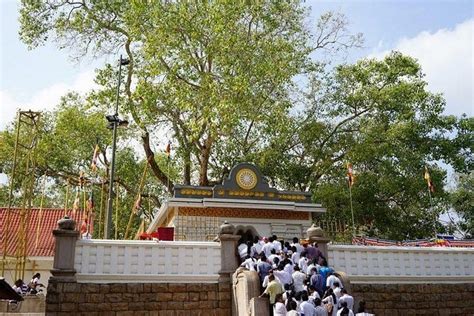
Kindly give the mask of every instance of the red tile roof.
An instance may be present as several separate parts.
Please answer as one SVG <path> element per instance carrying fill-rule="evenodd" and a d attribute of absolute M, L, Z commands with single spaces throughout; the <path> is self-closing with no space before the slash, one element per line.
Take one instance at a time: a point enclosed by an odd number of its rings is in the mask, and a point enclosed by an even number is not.
<path fill-rule="evenodd" d="M 57 228 L 57 221 L 64 217 L 65 213 L 64 209 L 59 209 L 43 208 L 41 212 L 38 208 L 33 208 L 26 214 L 29 214 L 27 228 L 27 256 L 54 256 L 54 248 L 55 246 L 52 231 Z M 4 234 L 8 234 L 6 243 L 7 245 L 7 250 L 6 252 L 8 256 L 15 256 L 18 243 L 18 235 L 20 224 L 20 208 L 11 208 L 9 229 L 6 228 L 7 212 L 7 208 L 3 207 L 0 207 L 0 254 L 3 254 L 4 244 L 3 246 Z M 40 222 L 38 238 L 38 242 L 36 243 L 37 230 L 38 226 L 38 222 Z M 77 221 L 76 215 L 73 218 Z"/>

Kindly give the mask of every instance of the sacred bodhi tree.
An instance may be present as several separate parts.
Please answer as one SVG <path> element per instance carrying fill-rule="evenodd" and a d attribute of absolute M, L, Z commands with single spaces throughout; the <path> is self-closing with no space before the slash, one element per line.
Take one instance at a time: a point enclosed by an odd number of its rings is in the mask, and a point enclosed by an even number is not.
<path fill-rule="evenodd" d="M 183 183 L 190 184 L 195 170 L 199 185 L 209 185 L 209 172 L 216 175 L 222 172 L 221 166 L 210 161 L 220 140 L 227 137 L 237 129 L 245 129 L 249 136 L 258 134 L 269 125 L 287 115 L 291 105 L 287 100 L 294 76 L 314 70 L 317 65 L 309 55 L 318 50 L 331 51 L 360 44 L 360 35 L 349 35 L 343 15 L 330 13 L 324 14 L 312 29 L 304 23 L 309 11 L 297 1 L 272 2 L 263 1 L 252 4 L 241 2 L 230 4 L 219 2 L 212 3 L 116 1 L 23 1 L 21 9 L 21 38 L 31 49 L 52 38 L 63 48 L 71 48 L 78 58 L 88 55 L 115 54 L 123 49 L 130 61 L 125 76 L 124 91 L 127 97 L 122 105 L 141 131 L 142 146 L 148 159 L 154 156 L 153 144 L 156 137 L 173 138 L 176 150 L 174 157 L 182 164 Z M 108 106 L 113 103 L 116 79 L 110 64 L 98 73 L 98 81 L 105 88 L 94 96 L 98 106 Z M 153 160 L 149 159 L 153 174 L 171 190 L 173 185 L 166 174 Z"/>
<path fill-rule="evenodd" d="M 141 151 L 135 154 L 148 160 L 155 180 L 168 190 L 172 190 L 175 180 L 189 184 L 211 185 L 222 180 L 231 166 L 240 161 L 251 161 L 259 165 L 275 186 L 313 191 L 316 200 L 324 202 L 330 212 L 343 216 L 349 215 L 345 163 L 352 162 L 356 171 L 356 183 L 353 188 L 356 222 L 370 233 L 391 238 L 409 238 L 431 236 L 437 215 L 444 207 L 447 200 L 443 187 L 445 172 L 430 163 L 430 170 L 437 189 L 433 208 L 429 203 L 422 172 L 426 163 L 441 160 L 453 165 L 458 170 L 466 168 L 466 132 L 470 128 L 456 118 L 442 116 L 444 101 L 441 96 L 428 92 L 420 67 L 414 59 L 394 53 L 381 61 L 365 60 L 353 65 L 343 65 L 334 69 L 325 68 L 319 56 L 360 45 L 361 37 L 348 31 L 346 18 L 336 13 L 324 13 L 314 25 L 308 23 L 308 10 L 297 1 L 224 4 L 220 3 L 194 3 L 90 1 L 23 1 L 21 8 L 21 38 L 31 49 L 52 38 L 62 48 L 70 49 L 75 58 L 106 55 L 118 56 L 123 51 L 131 61 L 125 72 L 121 113 L 127 113 L 133 122 L 128 138 L 140 140 Z M 87 99 L 88 106 L 104 113 L 112 109 L 117 82 L 115 65 L 107 65 L 98 71 L 96 81 L 102 88 L 92 92 Z M 159 148 L 164 149 L 167 140 L 172 140 L 172 169 L 160 162 Z M 177 171 L 181 174 L 181 180 L 169 174 Z"/>

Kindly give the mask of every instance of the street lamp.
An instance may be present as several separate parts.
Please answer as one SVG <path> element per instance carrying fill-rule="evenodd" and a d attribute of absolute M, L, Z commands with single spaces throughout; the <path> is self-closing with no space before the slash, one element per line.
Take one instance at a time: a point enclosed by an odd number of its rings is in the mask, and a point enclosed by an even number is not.
<path fill-rule="evenodd" d="M 123 59 L 121 54 L 119 64 L 118 80 L 116 98 L 115 113 L 112 115 L 107 115 L 106 118 L 108 122 L 108 127 L 113 130 L 112 154 L 111 163 L 109 185 L 108 202 L 105 217 L 106 215 L 104 228 L 105 232 L 105 239 L 111 239 L 111 234 L 113 202 L 113 189 L 115 166 L 116 138 L 117 138 L 117 127 L 122 126 L 128 126 L 128 121 L 120 119 L 118 115 L 119 98 L 120 92 L 121 76 L 121 72 L 122 66 L 128 65 L 131 62 L 127 59 Z"/>
<path fill-rule="evenodd" d="M 117 125 L 117 127 L 127 127 L 129 123 L 127 120 L 123 120 L 121 119 L 116 115 L 106 115 L 106 118 L 108 122 L 108 124 L 107 128 L 112 129 L 114 128 L 114 125 Z"/>

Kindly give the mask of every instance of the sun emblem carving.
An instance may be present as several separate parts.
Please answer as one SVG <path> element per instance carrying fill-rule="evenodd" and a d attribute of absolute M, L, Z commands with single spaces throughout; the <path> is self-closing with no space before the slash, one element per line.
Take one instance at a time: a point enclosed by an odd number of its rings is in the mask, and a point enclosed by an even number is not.
<path fill-rule="evenodd" d="M 245 168 L 238 171 L 236 177 L 236 181 L 237 183 L 242 189 L 249 190 L 253 189 L 256 186 L 257 182 L 257 176 L 253 170 Z"/>

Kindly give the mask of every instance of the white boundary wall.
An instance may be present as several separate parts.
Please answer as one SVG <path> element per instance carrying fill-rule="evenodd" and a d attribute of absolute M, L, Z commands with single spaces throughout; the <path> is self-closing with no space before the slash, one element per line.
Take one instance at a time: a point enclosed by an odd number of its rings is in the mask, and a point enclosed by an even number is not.
<path fill-rule="evenodd" d="M 396 247 L 341 245 L 328 245 L 328 256 L 329 264 L 337 271 L 345 272 L 352 283 L 474 283 L 474 248 L 415 247 Z"/>
<path fill-rule="evenodd" d="M 220 243 L 216 242 L 143 241 L 125 240 L 78 240 L 75 252 L 75 265 L 77 281 L 91 283 L 127 283 L 131 282 L 176 283 L 216 283 L 219 277 L 218 272 L 221 267 Z"/>

